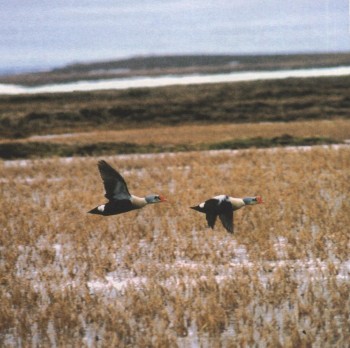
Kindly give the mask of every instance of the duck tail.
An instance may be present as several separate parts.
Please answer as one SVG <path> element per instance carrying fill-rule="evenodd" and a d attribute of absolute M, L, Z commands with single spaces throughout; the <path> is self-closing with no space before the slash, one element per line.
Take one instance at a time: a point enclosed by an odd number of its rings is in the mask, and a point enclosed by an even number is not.
<path fill-rule="evenodd" d="M 87 212 L 88 213 L 93 214 L 97 214 L 101 215 L 101 213 L 98 209 L 97 207 Z"/>
<path fill-rule="evenodd" d="M 200 212 L 204 212 L 203 209 L 204 208 L 202 208 L 198 205 L 196 206 L 194 206 L 190 207 L 190 208 Z"/>

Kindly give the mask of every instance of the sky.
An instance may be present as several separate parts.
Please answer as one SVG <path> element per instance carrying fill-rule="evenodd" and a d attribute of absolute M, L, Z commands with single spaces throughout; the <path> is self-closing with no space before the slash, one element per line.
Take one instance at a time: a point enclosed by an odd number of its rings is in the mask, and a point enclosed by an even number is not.
<path fill-rule="evenodd" d="M 173 0 L 130 0 L 126 1 L 98 0 L 0 0 L 0 71 L 35 68 L 42 69 L 80 62 L 88 62 L 122 58 L 143 55 L 180 54 L 256 54 L 334 52 L 349 52 L 350 48 L 349 0 Z"/>

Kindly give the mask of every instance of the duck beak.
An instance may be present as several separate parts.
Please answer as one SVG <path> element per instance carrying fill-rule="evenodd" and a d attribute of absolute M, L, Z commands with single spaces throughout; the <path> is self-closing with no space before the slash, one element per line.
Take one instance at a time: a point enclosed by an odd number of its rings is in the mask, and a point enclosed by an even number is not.
<path fill-rule="evenodd" d="M 159 198 L 160 198 L 160 202 L 167 202 L 168 201 L 164 196 L 160 195 Z"/>
<path fill-rule="evenodd" d="M 257 199 L 257 203 L 259 204 L 263 204 L 264 202 L 261 196 L 257 196 L 256 199 Z"/>

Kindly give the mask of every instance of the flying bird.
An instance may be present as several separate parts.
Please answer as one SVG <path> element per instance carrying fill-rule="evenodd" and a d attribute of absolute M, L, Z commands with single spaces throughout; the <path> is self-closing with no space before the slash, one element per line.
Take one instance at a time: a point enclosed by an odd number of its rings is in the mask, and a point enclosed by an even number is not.
<path fill-rule="evenodd" d="M 152 194 L 144 197 L 140 197 L 130 194 L 126 183 L 123 177 L 105 161 L 103 160 L 98 162 L 98 167 L 104 186 L 106 192 L 105 196 L 108 200 L 108 202 L 98 206 L 87 213 L 96 214 L 107 216 L 119 214 L 144 207 L 148 204 L 158 203 L 167 201 L 164 196 Z"/>
<path fill-rule="evenodd" d="M 213 229 L 218 215 L 224 227 L 229 233 L 234 233 L 233 212 L 247 205 L 252 205 L 264 203 L 261 196 L 240 198 L 236 198 L 225 195 L 220 195 L 211 198 L 203 202 L 196 206 L 190 208 L 206 214 L 206 218 L 209 227 Z"/>

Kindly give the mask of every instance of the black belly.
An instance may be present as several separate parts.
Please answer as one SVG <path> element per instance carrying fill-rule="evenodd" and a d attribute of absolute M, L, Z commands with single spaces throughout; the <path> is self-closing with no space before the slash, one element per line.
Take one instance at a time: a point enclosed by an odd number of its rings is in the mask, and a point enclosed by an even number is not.
<path fill-rule="evenodd" d="M 127 200 L 121 200 L 119 201 L 111 201 L 106 204 L 103 213 L 103 215 L 114 215 L 124 213 L 133 210 L 138 209 L 138 208 L 132 205 L 131 201 Z"/>
<path fill-rule="evenodd" d="M 216 199 L 210 199 L 206 201 L 203 208 L 202 207 L 202 212 L 207 213 L 220 215 L 221 214 L 231 210 L 232 212 L 232 206 L 230 202 L 226 201 L 220 201 Z"/>

